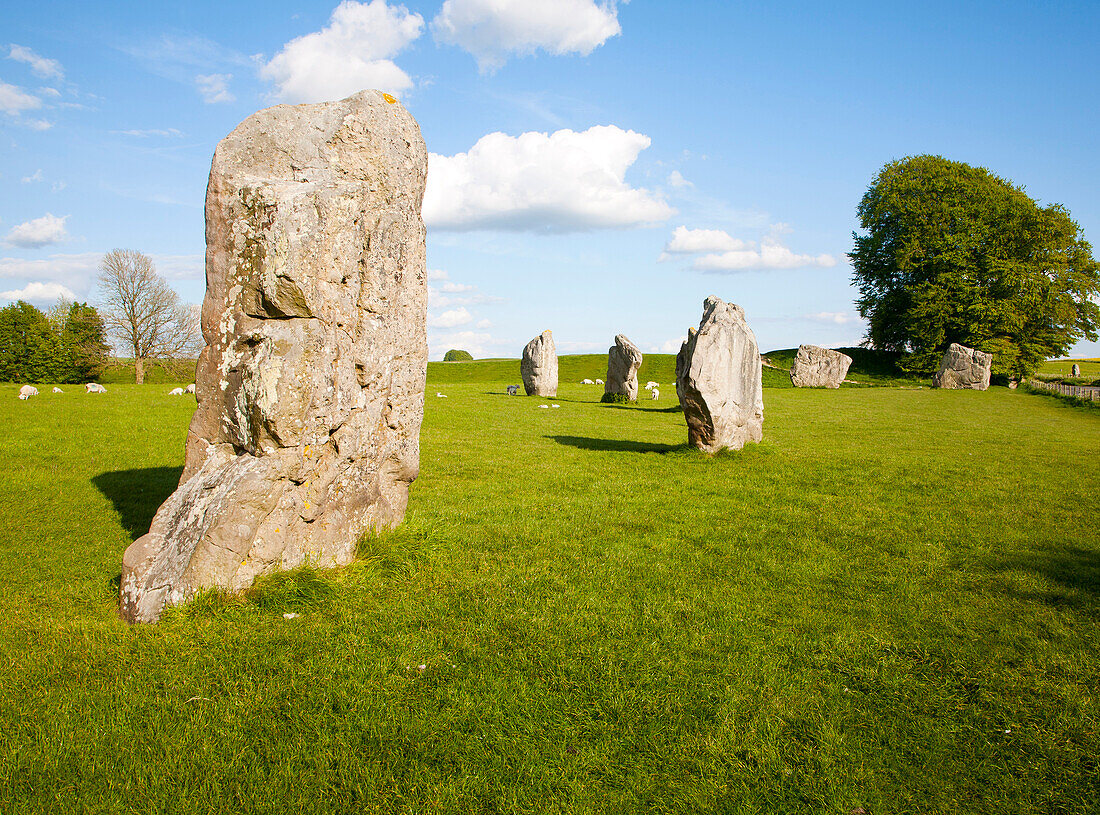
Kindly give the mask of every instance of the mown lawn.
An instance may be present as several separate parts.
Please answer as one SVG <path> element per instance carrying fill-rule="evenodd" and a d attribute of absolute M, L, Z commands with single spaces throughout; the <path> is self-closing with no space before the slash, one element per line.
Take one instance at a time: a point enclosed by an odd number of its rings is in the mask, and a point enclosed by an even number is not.
<path fill-rule="evenodd" d="M 519 381 L 513 360 L 496 374 L 430 374 L 420 470 L 402 529 L 364 542 L 359 562 L 335 573 L 302 572 L 270 580 L 243 600 L 207 596 L 153 626 L 127 628 L 114 613 L 121 554 L 175 485 L 192 401 L 164 396 L 163 386 L 113 386 L 101 397 L 71 391 L 18 402 L 15 386 L 0 386 L 0 616 L 0 813 L 366 812 L 1091 813 L 1100 810 L 1100 541 L 1097 537 L 1100 415 L 1000 387 L 983 393 L 896 389 L 765 390 L 765 443 L 711 459 L 688 449 L 670 381 L 658 403 L 599 405 L 600 387 L 563 384 L 558 400 L 505 396 L 504 385 Z"/>

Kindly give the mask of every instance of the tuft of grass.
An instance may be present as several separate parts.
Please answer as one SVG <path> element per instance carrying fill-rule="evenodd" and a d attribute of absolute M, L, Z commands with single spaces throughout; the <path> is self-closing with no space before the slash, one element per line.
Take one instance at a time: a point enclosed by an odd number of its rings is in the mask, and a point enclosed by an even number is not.
<path fill-rule="evenodd" d="M 626 394 L 618 393 L 605 393 L 600 397 L 600 402 L 604 404 L 629 405 L 633 405 L 637 404 L 637 399 L 630 399 Z"/>
<path fill-rule="evenodd" d="M 427 526 L 408 521 L 394 530 L 375 533 L 367 533 L 361 538 L 357 547 L 356 558 L 358 563 L 369 568 L 375 568 L 387 573 L 400 572 L 407 574 L 430 558 L 436 544 Z"/>
<path fill-rule="evenodd" d="M 328 608 L 340 599 L 342 594 L 341 587 L 334 577 L 334 570 L 323 570 L 308 565 L 289 570 L 270 574 L 257 579 L 253 585 L 243 593 L 244 599 L 262 609 L 270 611 L 298 612 Z"/>

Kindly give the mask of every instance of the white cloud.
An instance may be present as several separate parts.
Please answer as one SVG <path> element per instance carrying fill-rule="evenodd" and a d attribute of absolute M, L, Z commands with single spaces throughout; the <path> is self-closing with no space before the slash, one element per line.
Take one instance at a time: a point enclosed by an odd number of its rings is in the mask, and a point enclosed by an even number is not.
<path fill-rule="evenodd" d="M 476 328 L 481 329 L 486 329 L 491 328 L 492 324 L 491 320 L 487 319 L 482 319 L 476 323 Z"/>
<path fill-rule="evenodd" d="M 671 238 L 664 248 L 659 260 L 668 260 L 672 254 L 690 254 L 708 252 L 734 252 L 749 248 L 754 244 L 734 238 L 722 230 L 698 229 L 689 229 L 685 226 L 680 226 L 674 230 Z"/>
<path fill-rule="evenodd" d="M 41 87 L 37 89 L 38 93 L 44 96 L 48 96 L 54 98 L 58 98 L 61 96 L 61 92 L 55 88 L 51 87 Z"/>
<path fill-rule="evenodd" d="M 23 248 L 37 248 L 61 242 L 68 237 L 65 226 L 65 221 L 69 216 L 58 217 L 48 213 L 42 217 L 25 222 L 12 228 L 7 235 L 4 242 L 8 245 Z"/>
<path fill-rule="evenodd" d="M 260 77 L 277 84 L 277 95 L 282 101 L 294 103 L 326 101 L 340 99 L 367 88 L 375 88 L 398 95 L 412 86 L 412 79 L 391 60 L 421 35 L 424 22 L 419 14 L 411 13 L 402 5 L 390 7 L 385 0 L 374 0 L 364 3 L 345 0 L 333 10 L 328 26 L 320 31 L 301 36 L 285 44 L 280 52 L 260 69 Z"/>
<path fill-rule="evenodd" d="M 141 129 L 119 130 L 110 131 L 114 134 L 125 135 L 139 138 L 158 137 L 173 138 L 182 137 L 183 133 L 177 129 L 173 128 L 165 129 Z"/>
<path fill-rule="evenodd" d="M 37 131 L 43 131 L 48 130 L 53 127 L 53 123 L 42 119 L 33 119 L 25 121 L 25 125 L 30 128 Z"/>
<path fill-rule="evenodd" d="M 74 254 L 54 254 L 45 259 L 28 260 L 19 258 L 0 258 L 0 278 L 46 279 L 56 281 L 64 281 L 72 286 L 84 289 L 97 272 L 102 253 L 97 252 Z"/>
<path fill-rule="evenodd" d="M 475 358 L 482 358 L 490 356 L 490 347 L 506 344 L 499 340 L 495 340 L 491 334 L 467 330 L 441 334 L 428 330 L 429 357 L 440 360 L 447 350 L 456 349 L 469 351 Z"/>
<path fill-rule="evenodd" d="M 831 267 L 836 265 L 837 261 L 832 255 L 824 254 L 815 255 L 798 254 L 781 244 L 777 239 L 770 237 L 765 239 L 758 248 L 749 248 L 705 255 L 696 259 L 692 264 L 692 268 L 699 271 L 722 273 L 755 270 L 791 269 L 809 267 Z"/>
<path fill-rule="evenodd" d="M 42 78 L 62 78 L 63 72 L 61 65 L 58 61 L 40 56 L 28 47 L 12 44 L 7 58 L 28 64 L 32 72 Z"/>
<path fill-rule="evenodd" d="M 468 324 L 473 321 L 473 315 L 464 307 L 445 311 L 438 315 L 429 314 L 427 323 L 429 327 L 442 328 L 452 328 Z"/>
<path fill-rule="evenodd" d="M 690 254 L 701 255 L 694 259 L 691 268 L 698 271 L 711 272 L 730 272 L 771 269 L 788 269 L 810 267 L 832 267 L 838 262 L 834 256 L 826 254 L 813 255 L 797 254 L 782 244 L 779 235 L 793 231 L 789 225 L 784 223 L 774 223 L 760 243 L 738 239 L 723 230 L 689 229 L 685 226 L 677 227 L 658 259 L 665 262 L 677 254 Z"/>
<path fill-rule="evenodd" d="M 196 75 L 195 80 L 197 88 L 205 103 L 209 104 L 234 102 L 237 98 L 228 88 L 228 83 L 232 78 L 233 74 L 221 74 L 216 73 L 206 75 L 202 74 Z"/>
<path fill-rule="evenodd" d="M 682 336 L 678 338 L 667 340 L 660 345 L 656 352 L 667 354 L 675 354 L 679 353 L 681 347 L 688 337 Z"/>
<path fill-rule="evenodd" d="M 624 179 L 626 171 L 650 144 L 649 136 L 612 126 L 596 126 L 580 133 L 566 129 L 552 133 L 526 132 L 515 138 L 496 131 L 483 137 L 467 152 L 449 156 L 430 154 L 428 179 L 423 208 L 424 220 L 431 228 L 459 230 L 486 229 L 557 232 L 646 225 L 664 221 L 676 212 L 663 199 L 648 190 L 629 186 Z"/>
<path fill-rule="evenodd" d="M 0 110 L 10 115 L 18 116 L 22 111 L 38 109 L 42 106 L 41 100 L 37 97 L 25 92 L 19 87 L 2 82 L 0 82 Z"/>
<path fill-rule="evenodd" d="M 474 290 L 476 287 L 471 285 L 452 282 L 446 282 L 441 286 L 441 291 L 445 293 L 461 293 Z"/>
<path fill-rule="evenodd" d="M 686 179 L 684 177 L 678 170 L 674 170 L 668 175 L 667 182 L 671 187 L 678 188 L 692 187 L 695 185 Z"/>
<path fill-rule="evenodd" d="M 445 270 L 435 270 L 429 269 L 427 272 L 427 278 L 429 281 L 434 280 L 449 280 L 449 273 Z"/>
<path fill-rule="evenodd" d="M 205 280 L 205 256 L 201 254 L 193 254 L 189 255 L 151 255 L 157 272 L 167 280 Z"/>
<path fill-rule="evenodd" d="M 0 298 L 4 298 L 12 301 L 21 300 L 32 302 L 53 302 L 63 297 L 69 300 L 77 300 L 76 294 L 63 285 L 56 283 L 31 282 L 21 289 L 0 292 Z"/>
<path fill-rule="evenodd" d="M 21 178 L 21 183 L 25 184 L 39 182 L 43 181 L 43 173 L 41 169 L 37 169 L 32 175 Z"/>
<path fill-rule="evenodd" d="M 503 65 L 509 56 L 530 54 L 540 49 L 556 55 L 574 53 L 587 55 L 611 37 L 621 33 L 615 0 L 552 0 L 446 0 L 431 25 L 436 41 L 460 46 L 475 57 L 482 72 L 495 70 Z"/>
<path fill-rule="evenodd" d="M 861 322 L 861 318 L 856 314 L 849 312 L 817 312 L 819 313 L 804 315 L 804 318 L 816 322 L 820 322 L 838 325 L 843 325 Z"/>

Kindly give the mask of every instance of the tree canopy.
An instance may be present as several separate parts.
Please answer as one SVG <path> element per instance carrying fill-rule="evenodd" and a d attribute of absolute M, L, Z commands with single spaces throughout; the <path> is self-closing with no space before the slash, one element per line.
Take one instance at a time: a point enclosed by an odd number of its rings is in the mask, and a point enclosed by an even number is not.
<path fill-rule="evenodd" d="M 856 306 L 869 323 L 866 339 L 876 348 L 904 353 L 899 365 L 913 374 L 933 371 L 947 346 L 955 342 L 993 354 L 993 372 L 1021 376 L 1031 373 L 1046 358 L 1064 355 L 1078 338 L 1096 339 L 1100 319 L 1100 269 L 1081 230 L 1060 203 L 1042 207 L 1020 188 L 982 168 L 927 155 L 892 161 L 881 170 L 859 203 L 858 214 L 863 234 L 854 233 L 853 279 L 861 294 Z"/>
<path fill-rule="evenodd" d="M 451 349 L 446 352 L 442 361 L 448 362 L 461 361 L 473 361 L 473 356 L 468 351 L 457 349 Z"/>
<path fill-rule="evenodd" d="M 73 303 L 62 300 L 52 308 L 48 316 L 27 302 L 20 301 L 0 309 L 0 380 L 23 383 L 42 382 L 75 383 L 91 381 L 99 376 L 106 364 L 108 349 L 104 337 L 103 321 L 96 309 L 84 303 Z"/>

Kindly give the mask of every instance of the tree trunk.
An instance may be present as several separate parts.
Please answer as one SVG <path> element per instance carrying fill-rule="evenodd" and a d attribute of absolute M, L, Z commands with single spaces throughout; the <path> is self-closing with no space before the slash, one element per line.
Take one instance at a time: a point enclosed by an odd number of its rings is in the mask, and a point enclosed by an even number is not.
<path fill-rule="evenodd" d="M 144 358 L 137 357 L 135 360 L 135 378 L 136 384 L 140 385 L 144 383 Z"/>

